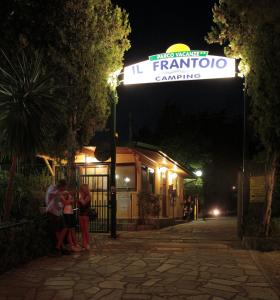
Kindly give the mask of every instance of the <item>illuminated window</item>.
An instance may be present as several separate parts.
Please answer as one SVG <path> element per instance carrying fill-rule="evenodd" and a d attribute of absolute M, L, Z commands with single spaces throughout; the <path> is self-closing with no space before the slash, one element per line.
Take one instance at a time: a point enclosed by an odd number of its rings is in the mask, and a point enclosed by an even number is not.
<path fill-rule="evenodd" d="M 117 189 L 122 189 L 135 190 L 136 188 L 135 171 L 136 173 L 135 166 L 136 165 L 117 165 L 116 168 L 116 185 Z"/>

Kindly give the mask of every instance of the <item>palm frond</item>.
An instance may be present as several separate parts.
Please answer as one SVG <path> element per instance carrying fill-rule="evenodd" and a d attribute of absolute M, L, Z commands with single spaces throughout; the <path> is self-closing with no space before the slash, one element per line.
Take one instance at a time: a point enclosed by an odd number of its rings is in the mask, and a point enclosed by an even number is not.
<path fill-rule="evenodd" d="M 4 59 L 4 66 L 0 66 L 0 127 L 1 133 L 0 144 L 2 148 L 6 147 L 7 151 L 12 155 L 14 154 L 25 157 L 31 156 L 42 150 L 43 143 L 46 136 L 46 128 L 48 128 L 48 116 L 52 121 L 58 119 L 60 108 L 54 100 L 53 93 L 57 88 L 53 84 L 51 76 L 45 74 L 43 66 L 43 56 L 38 52 L 29 57 L 23 52 L 18 55 L 14 61 L 8 58 L 3 49 L 1 52 Z M 2 144 L 5 140 L 5 145 Z"/>

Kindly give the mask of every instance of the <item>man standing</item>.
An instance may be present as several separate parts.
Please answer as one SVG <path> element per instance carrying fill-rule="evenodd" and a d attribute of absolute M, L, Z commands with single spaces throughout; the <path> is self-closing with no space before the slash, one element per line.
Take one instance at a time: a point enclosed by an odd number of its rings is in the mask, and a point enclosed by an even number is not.
<path fill-rule="evenodd" d="M 54 254 L 57 255 L 66 254 L 70 252 L 63 248 L 63 242 L 68 230 L 64 223 L 63 210 L 63 205 L 61 200 L 62 194 L 66 189 L 66 181 L 63 179 L 58 181 L 57 185 L 52 185 L 48 188 L 45 199 L 46 205 L 46 211 L 49 222 L 49 227 L 53 245 Z"/>

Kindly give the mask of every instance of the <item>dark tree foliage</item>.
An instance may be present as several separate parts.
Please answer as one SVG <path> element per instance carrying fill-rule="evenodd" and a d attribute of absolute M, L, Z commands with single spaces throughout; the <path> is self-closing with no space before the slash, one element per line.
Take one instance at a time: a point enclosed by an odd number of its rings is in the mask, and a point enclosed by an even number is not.
<path fill-rule="evenodd" d="M 275 186 L 275 179 L 279 165 L 280 117 L 279 119 L 280 103 L 280 77 L 279 73 L 280 57 L 280 5 L 279 1 L 269 0 L 250 0 L 246 1 L 238 0 L 221 0 L 213 7 L 213 19 L 214 25 L 207 39 L 209 43 L 219 43 L 225 46 L 225 54 L 240 60 L 239 67 L 241 74 L 245 76 L 245 88 L 250 98 L 251 119 L 265 149 L 267 170 L 266 175 L 266 185 L 267 189 L 266 198 L 266 203 L 263 221 L 263 232 L 268 235 L 273 193 Z"/>
<path fill-rule="evenodd" d="M 122 67 L 124 53 L 130 46 L 127 36 L 130 31 L 127 13 L 118 7 L 113 6 L 110 0 L 52 0 L 48 1 L 40 0 L 19 1 L 15 0 L 5 0 L 1 5 L 0 35 L 1 35 L 0 47 L 15 53 L 22 48 L 41 49 L 45 57 L 47 71 L 52 72 L 57 83 L 61 87 L 55 101 L 59 102 L 63 108 L 60 114 L 60 123 L 54 122 L 53 128 L 49 133 L 47 144 L 49 151 L 57 155 L 66 156 L 68 160 L 70 181 L 73 181 L 73 169 L 75 152 L 88 142 L 96 130 L 103 128 L 110 111 L 108 78 L 111 73 Z"/>

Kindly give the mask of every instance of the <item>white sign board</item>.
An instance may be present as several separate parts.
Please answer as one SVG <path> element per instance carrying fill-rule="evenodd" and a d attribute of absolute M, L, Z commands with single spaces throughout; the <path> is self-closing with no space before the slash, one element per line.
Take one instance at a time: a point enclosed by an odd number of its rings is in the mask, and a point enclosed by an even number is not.
<path fill-rule="evenodd" d="M 187 51 L 169 52 L 150 56 L 148 60 L 131 65 L 124 68 L 124 79 L 123 83 L 126 85 L 133 84 L 149 83 L 178 81 L 207 79 L 226 78 L 235 77 L 235 59 L 218 56 L 208 55 L 207 51 L 192 50 L 194 51 Z"/>

